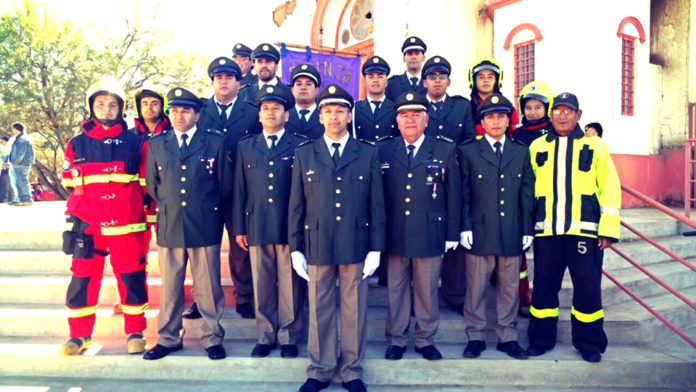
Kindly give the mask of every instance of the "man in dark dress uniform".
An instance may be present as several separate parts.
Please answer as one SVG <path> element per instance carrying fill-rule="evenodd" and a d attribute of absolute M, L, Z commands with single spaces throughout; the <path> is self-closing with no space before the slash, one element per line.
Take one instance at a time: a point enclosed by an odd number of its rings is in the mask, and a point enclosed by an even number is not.
<path fill-rule="evenodd" d="M 278 64 L 280 60 L 280 54 L 274 46 L 268 43 L 264 43 L 257 46 L 252 53 L 252 59 L 254 63 L 254 70 L 256 74 L 256 79 L 255 83 L 250 84 L 241 90 L 239 94 L 240 98 L 251 103 L 255 103 L 256 95 L 261 88 L 270 85 L 274 86 L 281 85 L 286 88 L 289 88 L 283 85 L 280 78 L 276 76 Z"/>
<path fill-rule="evenodd" d="M 251 58 L 252 49 L 241 43 L 237 43 L 233 49 L 233 59 L 239 66 L 242 73 L 240 80 L 240 90 L 247 86 L 251 84 L 256 83 L 257 79 L 256 75 L 252 73 L 252 68 L 253 64 Z"/>
<path fill-rule="evenodd" d="M 248 136 L 239 141 L 235 166 L 233 208 L 233 230 L 237 244 L 243 249 L 249 251 L 253 278 L 257 334 L 257 343 L 251 353 L 252 357 L 267 357 L 278 342 L 281 346 L 281 357 L 296 357 L 298 353 L 297 344 L 302 332 L 302 308 L 306 283 L 293 271 L 288 243 L 287 226 L 288 207 L 293 160 L 295 147 L 306 140 L 305 136 L 289 133 L 285 127 L 289 108 L 293 107 L 293 97 L 284 90 L 267 85 L 257 96 L 263 130 L 261 134 Z"/>
<path fill-rule="evenodd" d="M 413 92 L 421 95 L 425 95 L 426 89 L 423 85 L 421 75 L 421 70 L 425 57 L 427 46 L 421 39 L 415 36 L 407 37 L 403 43 L 401 49 L 403 56 L 403 60 L 406 65 L 406 70 L 403 74 L 395 75 L 389 78 L 386 92 L 387 98 L 393 101 L 406 92 Z"/>
<path fill-rule="evenodd" d="M 438 286 L 443 254 L 446 250 L 457 247 L 460 234 L 460 191 L 461 185 L 456 146 L 453 142 L 440 136 L 426 136 L 424 132 L 428 119 L 426 98 L 412 93 L 405 93 L 396 100 L 397 119 L 401 136 L 382 139 L 378 144 L 385 189 L 385 203 L 387 207 L 387 240 L 388 296 L 386 332 L 389 344 L 385 354 L 385 359 L 396 360 L 401 359 L 408 343 L 408 333 L 412 308 L 416 319 L 415 334 L 415 350 L 428 360 L 442 359 L 442 355 L 434 345 L 433 338 L 439 324 Z"/>
<path fill-rule="evenodd" d="M 385 136 L 393 135 L 394 136 L 398 135 L 398 129 L 396 123 L 396 114 L 393 102 L 386 97 L 385 91 L 388 82 L 387 78 L 390 72 L 390 68 L 387 62 L 379 56 L 374 56 L 366 60 L 362 67 L 362 74 L 365 80 L 367 95 L 366 99 L 356 102 L 354 110 L 354 136 L 359 139 L 375 141 Z"/>
<path fill-rule="evenodd" d="M 289 111 L 289 118 L 285 128 L 292 133 L 299 133 L 310 139 L 316 139 L 322 136 L 324 132 L 324 127 L 319 121 L 319 111 L 317 110 L 316 99 L 321 83 L 321 78 L 317 69 L 310 64 L 301 64 L 294 67 L 291 73 L 291 89 L 296 103 Z"/>
<path fill-rule="evenodd" d="M 354 392 L 366 391 L 361 363 L 365 354 L 367 339 L 367 305 L 368 283 L 365 279 L 375 271 L 379 264 L 380 254 L 385 248 L 385 211 L 382 181 L 377 148 L 371 143 L 357 140 L 349 135 L 347 128 L 351 120 L 352 97 L 340 87 L 332 84 L 326 87 L 319 97 L 320 120 L 325 127 L 325 134 L 320 138 L 299 146 L 295 153 L 289 209 L 289 241 L 293 267 L 298 274 L 309 281 L 309 320 L 308 351 L 311 362 L 307 369 L 307 380 L 299 390 L 303 392 L 318 391 L 327 387 L 336 372 L 342 380 L 344 389 Z M 341 320 L 340 352 L 338 346 L 337 295 L 340 302 Z"/>
<path fill-rule="evenodd" d="M 210 359 L 222 359 L 227 356 L 223 347 L 224 330 L 220 323 L 224 306 L 224 296 L 221 285 L 220 268 L 220 247 L 222 236 L 225 206 L 229 204 L 232 187 L 232 166 L 229 142 L 223 132 L 210 129 L 200 129 L 195 125 L 200 115 L 201 102 L 199 98 L 186 89 L 177 87 L 167 94 L 173 131 L 165 131 L 151 138 L 148 144 L 146 174 L 148 194 L 158 203 L 157 238 L 162 285 L 158 330 L 159 337 L 158 344 L 144 354 L 145 360 L 156 360 L 182 348 L 182 312 L 184 305 L 184 284 L 187 262 L 191 263 L 195 299 L 203 319 L 200 339 Z"/>

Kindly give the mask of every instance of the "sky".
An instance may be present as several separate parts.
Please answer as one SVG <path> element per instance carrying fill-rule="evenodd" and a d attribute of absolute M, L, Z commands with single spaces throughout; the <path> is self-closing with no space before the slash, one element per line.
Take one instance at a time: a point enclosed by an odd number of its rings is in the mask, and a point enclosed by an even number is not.
<path fill-rule="evenodd" d="M 157 17 L 153 22 L 155 28 L 165 32 L 168 39 L 162 43 L 168 49 L 196 52 L 211 59 L 221 55 L 231 56 L 232 46 L 239 41 L 253 47 L 260 42 L 277 42 L 279 39 L 276 27 L 272 20 L 272 11 L 285 0 L 230 0 L 226 1 L 202 0 L 187 1 L 179 0 L 116 0 L 112 1 L 94 0 L 33 0 L 36 6 L 46 10 L 60 20 L 67 20 L 84 30 L 86 36 L 98 41 L 104 35 L 117 37 L 123 33 L 122 19 L 125 15 L 138 16 L 146 24 L 156 8 Z M 1 0 L 0 5 L 0 14 L 11 12 L 22 4 L 22 0 Z"/>

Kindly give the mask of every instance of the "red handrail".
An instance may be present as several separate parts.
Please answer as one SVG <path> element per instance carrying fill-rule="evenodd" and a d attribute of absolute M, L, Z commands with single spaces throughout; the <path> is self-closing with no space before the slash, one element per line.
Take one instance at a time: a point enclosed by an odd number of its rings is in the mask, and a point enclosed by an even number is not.
<path fill-rule="evenodd" d="M 622 184 L 621 186 L 622 190 L 644 202 L 675 219 L 682 223 L 695 229 L 696 229 L 696 222 L 693 221 L 680 214 L 665 206 L 646 195 L 628 186 Z"/>
<path fill-rule="evenodd" d="M 634 293 L 629 289 L 619 282 L 614 276 L 607 272 L 608 271 L 603 270 L 603 274 L 632 298 L 641 305 L 649 312 L 679 336 L 693 347 L 696 348 L 696 341 L 693 340 L 686 335 L 673 324 L 667 320 L 664 316 L 655 310 L 643 300 Z"/>
<path fill-rule="evenodd" d="M 658 243 L 653 239 L 645 235 L 636 229 L 631 225 L 621 220 L 621 225 L 625 227 L 631 231 L 644 240 L 682 264 L 689 268 L 696 273 L 696 266 L 690 263 L 684 259 L 668 249 Z"/>
<path fill-rule="evenodd" d="M 669 285 L 646 269 L 641 265 L 629 256 L 622 251 L 618 249 L 613 246 L 609 246 L 612 250 L 650 278 L 657 283 L 663 287 L 669 292 L 675 296 L 694 309 L 696 309 L 696 304 L 695 304 Z"/>

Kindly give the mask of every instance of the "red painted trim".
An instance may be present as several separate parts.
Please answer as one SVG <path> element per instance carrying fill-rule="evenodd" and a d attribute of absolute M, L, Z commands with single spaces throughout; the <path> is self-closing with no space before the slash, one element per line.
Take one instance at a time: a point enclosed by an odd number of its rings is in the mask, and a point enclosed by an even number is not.
<path fill-rule="evenodd" d="M 638 31 L 639 35 L 639 39 L 641 43 L 644 43 L 646 39 L 644 30 L 641 24 L 637 18 L 630 16 L 624 18 L 620 23 L 617 32 L 617 37 L 621 38 L 623 36 L 627 36 L 634 37 L 631 35 L 629 35 L 623 32 L 624 27 L 629 23 L 634 25 Z"/>
<path fill-rule="evenodd" d="M 492 21 L 494 18 L 494 14 L 495 10 L 499 9 L 512 4 L 522 1 L 523 0 L 489 0 L 488 11 L 489 16 Z"/>
<path fill-rule="evenodd" d="M 352 0 L 346 0 L 346 2 L 342 10 L 338 19 L 336 28 L 335 39 L 334 48 L 338 48 L 338 44 L 340 33 L 341 26 L 341 22 L 347 9 L 350 4 Z"/>
<path fill-rule="evenodd" d="M 533 41 L 542 41 L 543 37 L 538 27 L 531 23 L 524 23 L 519 25 L 512 29 L 506 38 L 502 49 L 509 50 L 511 45 L 512 39 L 520 32 L 524 30 L 530 30 L 534 35 Z"/>
<path fill-rule="evenodd" d="M 310 35 L 310 45 L 313 47 L 318 47 L 323 46 L 321 38 L 322 34 L 322 27 L 324 16 L 329 4 L 330 0 L 317 0 L 316 10 L 313 18 L 311 30 Z"/>

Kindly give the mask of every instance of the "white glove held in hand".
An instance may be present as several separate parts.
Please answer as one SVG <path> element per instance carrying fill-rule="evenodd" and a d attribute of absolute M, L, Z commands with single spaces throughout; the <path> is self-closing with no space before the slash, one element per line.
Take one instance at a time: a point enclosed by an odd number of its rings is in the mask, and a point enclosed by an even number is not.
<path fill-rule="evenodd" d="M 534 237 L 533 236 L 525 235 L 522 239 L 522 247 L 525 252 L 532 246 Z"/>
<path fill-rule="evenodd" d="M 469 250 L 471 250 L 473 243 L 473 232 L 471 231 L 465 231 L 460 233 L 460 244 L 465 248 Z"/>
<path fill-rule="evenodd" d="M 446 241 L 445 246 L 445 252 L 446 252 L 450 250 L 454 250 L 459 244 L 459 242 L 455 241 Z"/>
<path fill-rule="evenodd" d="M 299 276 L 307 281 L 309 281 L 307 266 L 307 261 L 305 255 L 301 252 L 295 251 L 291 253 L 291 259 L 293 268 Z"/>
<path fill-rule="evenodd" d="M 380 265 L 380 253 L 382 252 L 376 251 L 370 251 L 367 255 L 364 262 L 363 275 L 362 280 L 373 274 Z"/>

